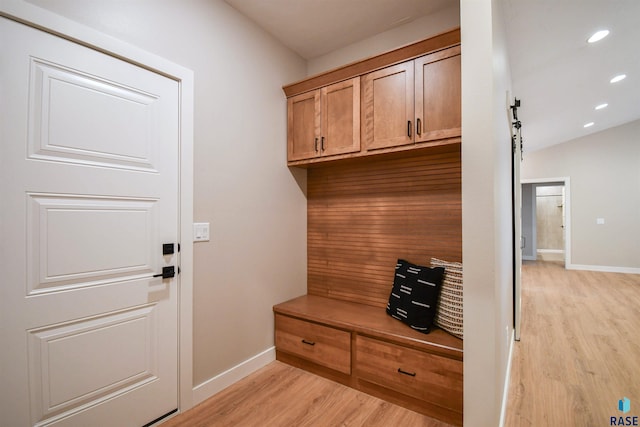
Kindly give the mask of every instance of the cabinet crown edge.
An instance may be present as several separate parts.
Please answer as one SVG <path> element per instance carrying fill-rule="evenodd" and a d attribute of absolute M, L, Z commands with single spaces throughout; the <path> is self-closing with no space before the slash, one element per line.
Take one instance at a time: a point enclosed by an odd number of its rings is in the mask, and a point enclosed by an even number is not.
<path fill-rule="evenodd" d="M 383 53 L 310 77 L 300 81 L 283 86 L 283 90 L 286 96 L 289 97 L 316 89 L 345 80 L 363 75 L 372 71 L 402 62 L 460 44 L 460 28 L 455 28 L 432 37 Z"/>

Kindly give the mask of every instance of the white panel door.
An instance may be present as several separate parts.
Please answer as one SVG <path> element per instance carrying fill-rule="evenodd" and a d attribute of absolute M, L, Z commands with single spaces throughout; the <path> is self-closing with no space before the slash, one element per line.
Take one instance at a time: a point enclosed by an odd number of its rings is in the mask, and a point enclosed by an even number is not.
<path fill-rule="evenodd" d="M 177 408 L 177 278 L 152 277 L 166 266 L 178 266 L 178 254 L 163 255 L 162 243 L 178 243 L 178 198 L 179 100 L 178 83 L 153 72 L 5 18 L 0 18 L 0 137 L 1 254 L 0 335 L 0 424 L 7 426 L 141 426 Z"/>

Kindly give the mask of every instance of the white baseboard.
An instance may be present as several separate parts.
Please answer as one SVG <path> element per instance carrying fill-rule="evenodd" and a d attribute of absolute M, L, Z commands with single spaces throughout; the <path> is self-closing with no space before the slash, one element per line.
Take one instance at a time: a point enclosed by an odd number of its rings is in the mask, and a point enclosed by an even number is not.
<path fill-rule="evenodd" d="M 561 250 L 553 249 L 537 249 L 537 260 L 546 261 L 565 261 L 565 251 L 560 249 Z"/>
<path fill-rule="evenodd" d="M 504 427 L 504 424 L 506 415 L 506 411 L 508 403 L 509 391 L 510 379 L 510 375 L 512 363 L 512 358 L 515 341 L 515 331 L 512 331 L 508 358 L 508 362 L 505 377 L 502 400 L 501 405 L 501 411 L 500 418 L 499 427 Z"/>
<path fill-rule="evenodd" d="M 582 270 L 604 272 L 620 273 L 631 274 L 640 274 L 640 268 L 626 267 L 608 266 L 586 265 L 571 264 L 567 264 L 565 269 L 572 270 Z"/>
<path fill-rule="evenodd" d="M 233 367 L 198 385 L 193 388 L 193 402 L 194 406 L 200 403 L 238 381 L 259 369 L 276 360 L 275 347 L 272 347 L 252 357 Z"/>

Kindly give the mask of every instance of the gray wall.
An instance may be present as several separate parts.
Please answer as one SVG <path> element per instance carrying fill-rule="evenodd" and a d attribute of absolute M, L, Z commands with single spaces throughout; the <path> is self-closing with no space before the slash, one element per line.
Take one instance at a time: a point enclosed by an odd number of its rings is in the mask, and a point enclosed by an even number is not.
<path fill-rule="evenodd" d="M 571 231 L 571 264 L 568 268 L 614 269 L 619 271 L 640 272 L 640 121 L 636 121 L 558 145 L 525 154 L 522 166 L 522 179 L 533 179 L 563 177 L 570 177 Z M 606 222 L 601 225 L 596 224 L 597 218 L 603 218 Z"/>

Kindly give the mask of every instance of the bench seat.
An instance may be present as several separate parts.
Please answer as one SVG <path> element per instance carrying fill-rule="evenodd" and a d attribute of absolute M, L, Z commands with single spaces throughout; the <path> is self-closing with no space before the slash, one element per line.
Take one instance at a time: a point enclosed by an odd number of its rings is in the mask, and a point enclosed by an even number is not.
<path fill-rule="evenodd" d="M 387 315 L 384 308 L 313 295 L 305 295 L 274 306 L 276 351 L 277 359 L 413 410 L 455 425 L 462 425 L 462 383 L 463 341 L 438 328 L 434 328 L 429 334 L 423 334 Z"/>

